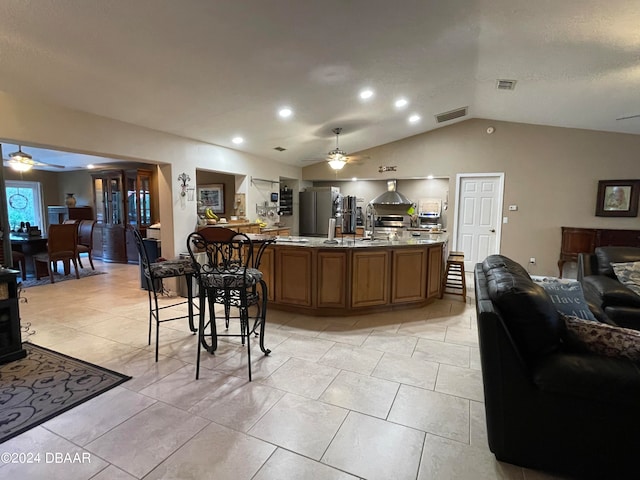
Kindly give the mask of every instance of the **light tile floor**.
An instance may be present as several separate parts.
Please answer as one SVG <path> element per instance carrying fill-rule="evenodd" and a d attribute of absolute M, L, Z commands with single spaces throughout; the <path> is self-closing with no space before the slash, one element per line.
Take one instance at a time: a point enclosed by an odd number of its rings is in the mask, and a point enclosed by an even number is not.
<path fill-rule="evenodd" d="M 252 350 L 253 382 L 247 382 L 246 350 L 234 339 L 221 340 L 216 356 L 203 354 L 200 380 L 195 380 L 196 339 L 183 321 L 164 323 L 160 330 L 160 361 L 154 363 L 154 346 L 147 346 L 148 313 L 146 292 L 140 289 L 138 266 L 96 263 L 96 268 L 108 274 L 26 289 L 20 311 L 23 324 L 34 333 L 22 339 L 134 376 L 130 381 L 1 445 L 0 451 L 41 453 L 41 464 L 1 464 L 0 477 L 26 479 L 269 479 L 521 479 L 551 479 L 556 477 L 496 461 L 487 446 L 482 386 L 473 300 L 448 295 L 425 308 L 345 318 L 322 318 L 269 310 L 265 344 L 273 353 L 265 358 L 256 344 Z M 88 461 L 77 463 L 45 462 L 60 454 L 87 454 Z"/>

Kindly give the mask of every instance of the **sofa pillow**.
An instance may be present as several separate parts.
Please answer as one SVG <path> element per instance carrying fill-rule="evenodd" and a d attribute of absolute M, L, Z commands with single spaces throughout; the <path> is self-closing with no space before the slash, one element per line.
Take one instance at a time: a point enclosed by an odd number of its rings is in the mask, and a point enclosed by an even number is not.
<path fill-rule="evenodd" d="M 587 320 L 597 320 L 590 310 L 584 296 L 582 286 L 578 281 L 551 277 L 545 277 L 535 276 L 531 278 L 535 283 L 543 287 L 548 294 L 555 307 L 561 314 L 575 316 Z"/>
<path fill-rule="evenodd" d="M 640 362 L 640 331 L 636 330 L 613 326 L 598 322 L 591 321 L 571 316 L 564 315 L 563 319 L 566 327 L 565 340 L 570 349 L 592 353 L 609 357 L 624 357 L 636 362 Z"/>
<path fill-rule="evenodd" d="M 628 288 L 638 295 L 640 295 L 640 261 L 636 262 L 620 263 L 613 263 L 611 264 L 618 280 Z"/>

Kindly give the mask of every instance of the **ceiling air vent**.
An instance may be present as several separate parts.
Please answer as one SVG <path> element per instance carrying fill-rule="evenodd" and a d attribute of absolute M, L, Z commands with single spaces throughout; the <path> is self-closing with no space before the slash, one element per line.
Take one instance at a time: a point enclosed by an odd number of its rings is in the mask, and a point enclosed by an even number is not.
<path fill-rule="evenodd" d="M 286 148 L 278 146 L 279 147 L 274 147 L 274 150 L 281 152 L 286 150 Z"/>
<path fill-rule="evenodd" d="M 439 114 L 435 116 L 437 123 L 441 123 L 465 116 L 467 115 L 468 111 L 468 107 L 464 107 L 457 109 Z"/>
<path fill-rule="evenodd" d="M 518 81 L 514 80 L 498 79 L 497 82 L 496 86 L 498 90 L 514 90 L 517 82 Z"/>

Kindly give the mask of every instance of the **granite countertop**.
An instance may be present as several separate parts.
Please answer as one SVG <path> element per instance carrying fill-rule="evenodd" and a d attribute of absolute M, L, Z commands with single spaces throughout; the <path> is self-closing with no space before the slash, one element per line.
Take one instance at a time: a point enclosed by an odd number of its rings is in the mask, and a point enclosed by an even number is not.
<path fill-rule="evenodd" d="M 445 234 L 429 234 L 418 237 L 409 237 L 396 240 L 371 240 L 359 238 L 336 238 L 337 243 L 324 243 L 327 239 L 323 237 L 300 237 L 296 236 L 282 237 L 276 237 L 276 245 L 291 245 L 304 247 L 321 248 L 348 248 L 395 247 L 438 244 L 446 242 L 449 237 Z"/>
<path fill-rule="evenodd" d="M 247 221 L 233 221 L 229 222 L 229 221 L 225 223 L 216 222 L 218 223 L 212 224 L 208 224 L 202 226 L 204 227 L 239 227 L 259 225 L 259 223 Z"/>
<path fill-rule="evenodd" d="M 428 233 L 433 233 L 435 234 L 446 233 L 446 230 L 441 229 L 437 231 L 432 231 L 431 229 L 419 227 L 410 227 L 405 230 L 410 231 Z"/>
<path fill-rule="evenodd" d="M 276 226 L 273 226 L 269 227 L 265 227 L 261 228 L 261 231 L 264 232 L 275 231 L 285 229 L 289 229 L 292 227 Z"/>

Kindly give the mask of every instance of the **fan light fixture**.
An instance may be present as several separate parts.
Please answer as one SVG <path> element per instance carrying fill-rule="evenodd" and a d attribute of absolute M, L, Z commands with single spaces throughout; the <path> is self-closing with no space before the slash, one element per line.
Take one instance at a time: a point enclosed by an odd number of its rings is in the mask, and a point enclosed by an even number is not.
<path fill-rule="evenodd" d="M 340 170 L 344 167 L 347 162 L 346 152 L 345 152 L 339 148 L 338 138 L 343 128 L 335 128 L 331 130 L 336 136 L 336 148 L 328 153 L 328 163 L 330 167 L 334 170 Z"/>
<path fill-rule="evenodd" d="M 32 169 L 33 165 L 34 165 L 32 156 L 26 153 L 21 150 L 21 146 L 19 146 L 19 151 L 9 154 L 9 166 L 14 170 L 20 172 L 26 172 Z"/>

